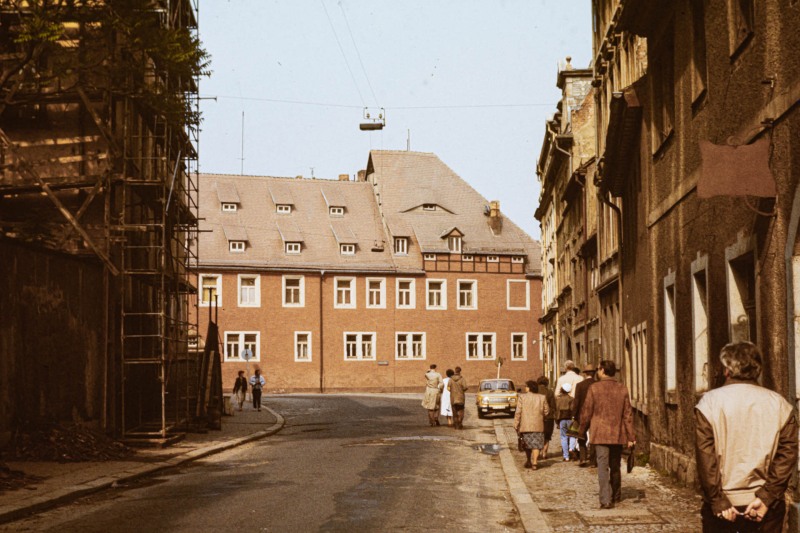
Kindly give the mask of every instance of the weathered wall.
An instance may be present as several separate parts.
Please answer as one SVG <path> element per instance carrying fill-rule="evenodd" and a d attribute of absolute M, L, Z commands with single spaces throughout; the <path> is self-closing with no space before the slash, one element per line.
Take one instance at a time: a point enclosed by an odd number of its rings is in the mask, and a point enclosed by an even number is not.
<path fill-rule="evenodd" d="M 104 312 L 102 267 L 94 263 L 34 249 L 0 240 L 0 317 L 0 434 L 7 434 L 15 427 L 48 421 L 71 420 L 97 421 L 102 414 L 104 363 Z"/>

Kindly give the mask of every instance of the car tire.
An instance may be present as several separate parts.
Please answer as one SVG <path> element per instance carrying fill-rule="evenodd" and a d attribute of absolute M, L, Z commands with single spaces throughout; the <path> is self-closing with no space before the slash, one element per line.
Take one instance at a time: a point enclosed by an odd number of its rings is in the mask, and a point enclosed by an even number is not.
<path fill-rule="evenodd" d="M 479 410 L 478 413 L 478 418 L 480 419 L 484 419 L 486 415 Z"/>

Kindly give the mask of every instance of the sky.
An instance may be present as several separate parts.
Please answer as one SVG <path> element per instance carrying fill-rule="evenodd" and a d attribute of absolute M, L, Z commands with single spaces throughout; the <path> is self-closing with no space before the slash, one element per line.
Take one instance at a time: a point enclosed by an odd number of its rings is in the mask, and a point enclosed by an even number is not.
<path fill-rule="evenodd" d="M 539 195 L 536 165 L 547 120 L 552 117 L 560 96 L 555 77 L 569 55 L 575 68 L 587 68 L 591 58 L 591 10 L 589 0 L 199 0 L 200 37 L 211 58 L 212 76 L 201 81 L 201 109 L 203 116 L 200 150 L 200 172 L 294 177 L 299 176 L 333 179 L 365 169 L 370 149 L 405 150 L 410 137 L 410 150 L 433 153 L 489 200 L 500 200 L 502 211 L 534 238 L 540 238 L 539 224 L 533 217 Z M 366 106 L 372 112 L 384 108 L 386 125 L 382 131 L 359 131 Z"/>

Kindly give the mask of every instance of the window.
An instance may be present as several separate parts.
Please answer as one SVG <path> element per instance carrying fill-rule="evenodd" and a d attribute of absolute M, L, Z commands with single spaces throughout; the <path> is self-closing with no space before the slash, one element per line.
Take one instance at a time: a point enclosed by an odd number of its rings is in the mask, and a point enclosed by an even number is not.
<path fill-rule="evenodd" d="M 461 257 L 463 262 L 473 262 L 474 260 L 474 256 L 470 254 L 466 254 Z"/>
<path fill-rule="evenodd" d="M 524 263 L 524 257 L 518 257 L 516 256 L 511 258 L 511 262 L 514 263 L 520 264 Z"/>
<path fill-rule="evenodd" d="M 424 258 L 425 261 L 435 261 L 436 259 L 436 255 L 434 254 L 424 254 L 423 258 Z"/>
<path fill-rule="evenodd" d="M 462 240 L 461 236 L 452 235 L 448 237 L 448 249 L 453 253 L 460 253 L 462 245 Z"/>
<path fill-rule="evenodd" d="M 757 343 L 756 281 L 754 256 L 752 249 L 742 254 L 728 260 L 727 269 L 727 280 L 730 342 L 747 341 Z M 729 250 L 726 250 L 726 258 L 729 254 Z"/>
<path fill-rule="evenodd" d="M 703 256 L 692 262 L 692 329 L 694 360 L 695 392 L 703 392 L 709 389 L 709 342 L 708 327 L 709 321 L 707 291 L 707 256 Z"/>
<path fill-rule="evenodd" d="M 386 308 L 385 283 L 385 278 L 367 278 L 366 282 L 367 290 L 367 301 L 366 306 L 369 308 Z"/>
<path fill-rule="evenodd" d="M 354 255 L 355 253 L 355 245 L 353 244 L 341 244 L 340 247 L 340 253 L 343 255 Z"/>
<path fill-rule="evenodd" d="M 447 309 L 446 286 L 446 280 L 427 280 L 427 309 Z"/>
<path fill-rule="evenodd" d="M 259 340 L 260 336 L 260 332 L 241 332 L 235 331 L 233 332 L 225 332 L 224 337 L 225 341 L 224 346 L 224 355 L 225 361 L 260 361 L 260 344 Z"/>
<path fill-rule="evenodd" d="M 245 241 L 229 241 L 229 251 L 233 253 L 243 253 L 246 247 L 245 245 Z"/>
<path fill-rule="evenodd" d="M 238 207 L 236 203 L 222 203 L 222 211 L 225 212 L 236 212 L 238 208 Z"/>
<path fill-rule="evenodd" d="M 300 254 L 301 252 L 301 243 L 297 242 L 289 242 L 285 243 L 285 252 L 288 254 Z"/>
<path fill-rule="evenodd" d="M 335 297 L 334 304 L 334 308 L 356 308 L 355 279 L 351 277 L 346 278 L 342 277 L 335 277 L 334 282 Z"/>
<path fill-rule="evenodd" d="M 238 303 L 239 307 L 260 307 L 260 275 L 238 275 L 238 281 L 239 299 Z"/>
<path fill-rule="evenodd" d="M 664 331 L 665 373 L 666 381 L 665 386 L 667 393 L 675 391 L 677 384 L 676 338 L 675 276 L 675 272 L 670 272 L 664 279 Z"/>
<path fill-rule="evenodd" d="M 495 333 L 466 333 L 466 356 L 468 360 L 479 359 L 495 359 Z"/>
<path fill-rule="evenodd" d="M 304 276 L 283 276 L 282 281 L 283 307 L 304 307 Z"/>
<path fill-rule="evenodd" d="M 529 280 L 507 280 L 507 310 L 530 310 L 530 299 Z"/>
<path fill-rule="evenodd" d="M 294 346 L 294 356 L 295 362 L 311 362 L 312 358 L 311 343 L 311 332 L 295 332 L 294 337 L 295 337 Z"/>
<path fill-rule="evenodd" d="M 394 237 L 394 253 L 397 255 L 406 255 L 408 252 L 408 238 L 404 237 Z"/>
<path fill-rule="evenodd" d="M 728 0 L 728 25 L 729 53 L 732 57 L 738 54 L 753 33 L 754 25 L 754 4 L 753 0 Z"/>
<path fill-rule="evenodd" d="M 276 212 L 279 214 L 291 214 L 292 210 L 292 206 L 288 204 L 278 204 L 276 207 Z"/>
<path fill-rule="evenodd" d="M 423 204 L 422 209 L 426 211 L 435 211 L 436 209 L 436 204 Z"/>
<path fill-rule="evenodd" d="M 527 333 L 511 333 L 511 352 L 510 356 L 511 360 L 527 360 L 527 345 L 526 341 L 527 337 Z"/>
<path fill-rule="evenodd" d="M 674 70 L 673 51 L 672 28 L 668 28 L 656 54 L 656 59 L 653 63 L 653 99 L 652 116 L 653 128 L 652 149 L 653 153 L 657 152 L 673 131 L 674 117 Z"/>
<path fill-rule="evenodd" d="M 330 206 L 329 211 L 330 216 L 337 217 L 342 217 L 344 214 L 344 208 L 342 207 L 331 207 Z"/>
<path fill-rule="evenodd" d="M 403 309 L 415 309 L 415 279 L 397 279 L 396 292 L 396 307 Z"/>
<path fill-rule="evenodd" d="M 345 360 L 376 360 L 375 344 L 376 333 L 362 333 L 344 332 L 344 356 Z"/>
<path fill-rule="evenodd" d="M 221 275 L 213 274 L 200 274 L 199 277 L 200 278 L 199 283 L 201 290 L 200 306 L 203 307 L 213 305 L 215 305 L 222 306 L 222 280 Z"/>
<path fill-rule="evenodd" d="M 487 262 L 492 263 L 492 262 L 496 263 L 499 262 L 499 256 L 493 255 L 489 255 L 491 256 L 487 256 Z"/>
<path fill-rule="evenodd" d="M 631 333 L 633 357 L 632 365 L 631 387 L 630 392 L 633 406 L 643 412 L 646 412 L 647 397 L 648 391 L 646 380 L 648 375 L 647 370 L 647 333 L 646 322 L 644 322 L 633 328 Z"/>
<path fill-rule="evenodd" d="M 477 290 L 477 281 L 473 280 L 458 280 L 458 309 L 478 309 Z"/>
<path fill-rule="evenodd" d="M 705 0 L 690 2 L 690 8 L 692 12 L 692 55 L 691 74 L 692 102 L 694 103 L 705 93 L 707 82 L 707 63 L 705 29 Z"/>
<path fill-rule="evenodd" d="M 426 350 L 425 333 L 417 332 L 403 332 L 396 334 L 396 359 L 400 360 L 404 359 L 408 360 L 413 359 L 426 359 Z"/>

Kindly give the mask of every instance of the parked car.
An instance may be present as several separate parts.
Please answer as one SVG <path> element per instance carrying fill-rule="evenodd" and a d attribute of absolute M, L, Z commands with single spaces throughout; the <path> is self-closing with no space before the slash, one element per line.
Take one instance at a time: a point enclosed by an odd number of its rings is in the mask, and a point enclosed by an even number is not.
<path fill-rule="evenodd" d="M 486 414 L 500 412 L 505 412 L 511 415 L 515 414 L 517 402 L 517 393 L 513 381 L 509 379 L 486 379 L 480 381 L 477 394 L 476 403 L 479 418 L 484 418 Z"/>

